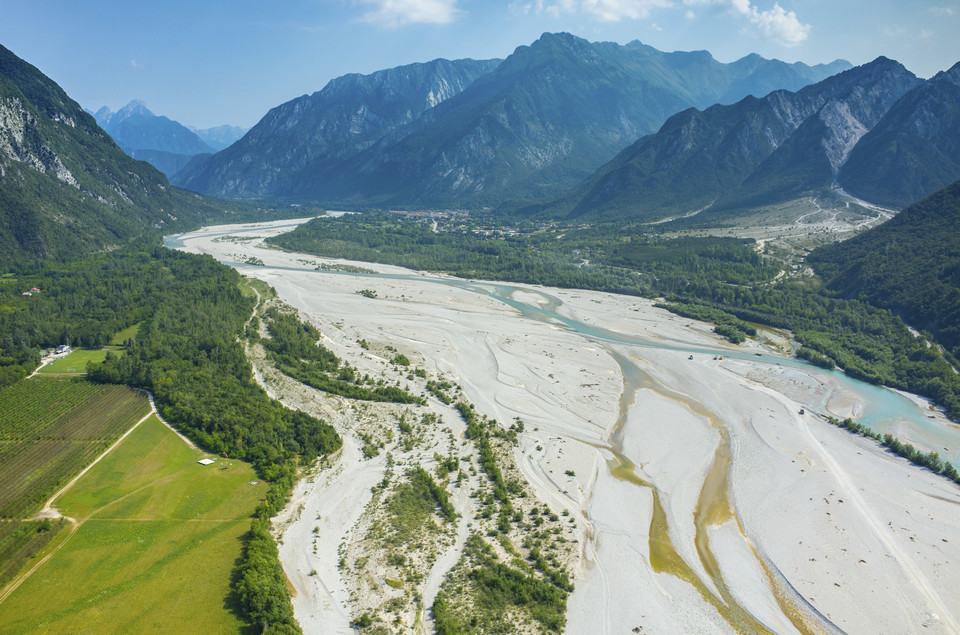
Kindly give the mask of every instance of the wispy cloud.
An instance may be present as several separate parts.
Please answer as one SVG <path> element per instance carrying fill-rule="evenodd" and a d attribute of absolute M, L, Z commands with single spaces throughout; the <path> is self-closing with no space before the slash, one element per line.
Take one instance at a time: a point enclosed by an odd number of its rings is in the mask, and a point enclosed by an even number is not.
<path fill-rule="evenodd" d="M 776 2 L 771 9 L 764 11 L 758 10 L 755 6 L 751 6 L 749 0 L 734 0 L 734 5 L 737 10 L 748 16 L 751 22 L 756 25 L 765 36 L 778 41 L 782 44 L 789 46 L 797 45 L 807 39 L 811 26 L 800 22 L 795 12 L 785 10 Z"/>
<path fill-rule="evenodd" d="M 764 37 L 786 46 L 793 46 L 801 43 L 807 39 L 811 26 L 800 21 L 795 12 L 786 10 L 777 3 L 767 10 L 762 10 L 747 0 L 514 0 L 509 5 L 509 12 L 515 15 L 544 14 L 555 17 L 566 15 L 580 15 L 592 19 L 607 22 L 648 19 L 655 10 L 683 8 L 685 17 L 691 20 L 697 17 L 696 12 L 690 8 L 700 5 L 718 8 L 746 17 Z"/>
<path fill-rule="evenodd" d="M 929 8 L 928 12 L 940 15 L 954 15 L 954 8 L 947 6 L 945 7 L 935 6 Z"/>
<path fill-rule="evenodd" d="M 795 46 L 806 40 L 811 29 L 811 25 L 802 23 L 794 11 L 788 11 L 775 2 L 770 9 L 762 10 L 748 0 L 684 0 L 685 5 L 709 5 L 726 7 L 735 14 L 746 17 L 758 30 L 765 37 L 786 46 Z"/>
<path fill-rule="evenodd" d="M 373 5 L 371 9 L 363 14 L 361 19 L 366 22 L 387 28 L 396 28 L 410 24 L 444 24 L 452 22 L 464 13 L 457 7 L 458 0 L 358 0 L 363 5 Z"/>
<path fill-rule="evenodd" d="M 134 59 L 130 59 L 130 66 L 133 68 L 138 69 L 143 68 L 142 64 L 141 64 Z"/>
<path fill-rule="evenodd" d="M 581 15 L 593 19 L 608 22 L 616 22 L 626 19 L 640 20 L 648 17 L 653 10 L 675 6 L 673 0 L 537 0 L 532 2 L 512 2 L 509 6 L 512 13 L 518 14 L 541 13 L 556 17 L 566 14 Z"/>

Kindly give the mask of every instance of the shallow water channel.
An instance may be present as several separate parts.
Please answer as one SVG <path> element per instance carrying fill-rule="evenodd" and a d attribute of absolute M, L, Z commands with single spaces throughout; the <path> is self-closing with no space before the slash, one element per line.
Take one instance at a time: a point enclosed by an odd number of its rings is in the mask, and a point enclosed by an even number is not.
<path fill-rule="evenodd" d="M 730 431 L 721 418 L 693 398 L 670 389 L 645 372 L 631 355 L 616 351 L 662 350 L 698 356 L 704 355 L 800 369 L 823 386 L 821 402 L 805 405 L 813 411 L 822 412 L 833 394 L 827 386 L 837 386 L 863 404 L 856 420 L 881 434 L 889 432 L 926 450 L 935 450 L 946 460 L 960 466 L 960 427 L 945 421 L 897 392 L 853 379 L 838 371 L 827 371 L 798 360 L 771 354 L 738 353 L 726 348 L 693 345 L 679 341 L 654 340 L 588 325 L 571 318 L 561 299 L 545 290 L 506 284 L 407 274 L 387 274 L 322 271 L 306 266 L 271 267 L 267 269 L 307 272 L 319 276 L 352 276 L 414 281 L 453 286 L 469 292 L 486 295 L 518 311 L 523 319 L 546 322 L 604 346 L 617 363 L 624 381 L 618 422 L 600 448 L 609 454 L 608 466 L 613 477 L 649 491 L 653 501 L 649 532 L 649 561 L 653 571 L 669 574 L 691 585 L 708 604 L 712 605 L 733 629 L 740 632 L 772 632 L 736 600 L 725 581 L 710 544 L 709 528 L 732 523 L 763 571 L 769 591 L 784 617 L 802 633 L 830 631 L 832 625 L 795 591 L 777 570 L 759 553 L 745 533 L 736 509 L 730 500 Z M 695 554 L 705 578 L 679 553 L 671 537 L 670 520 L 656 483 L 647 478 L 623 452 L 623 434 L 628 412 L 641 391 L 652 391 L 685 407 L 715 430 L 717 443 L 693 510 Z M 239 225 L 234 231 L 225 229 L 209 236 L 254 235 L 258 229 Z M 242 263 L 224 262 L 242 272 L 261 268 Z M 166 238 L 168 248 L 183 247 L 180 235 Z"/>
<path fill-rule="evenodd" d="M 418 275 L 343 272 L 327 270 L 322 271 L 304 267 L 269 267 L 273 269 L 307 272 L 320 276 L 335 276 L 342 275 L 425 282 L 447 285 L 490 296 L 517 310 L 526 318 L 547 321 L 597 341 L 701 355 L 722 355 L 728 359 L 741 359 L 770 364 L 798 367 L 811 376 L 827 375 L 845 390 L 857 395 L 864 405 L 863 410 L 857 417 L 857 421 L 882 434 L 890 432 L 927 450 L 936 450 L 944 460 L 960 465 L 960 426 L 943 422 L 943 418 L 931 418 L 931 413 L 897 392 L 881 386 L 872 385 L 849 377 L 841 371 L 826 371 L 800 360 L 780 356 L 731 352 L 727 349 L 699 347 L 681 343 L 671 344 L 587 325 L 562 314 L 563 301 L 544 291 L 527 287 L 522 288 L 523 293 L 535 293 L 545 301 L 535 305 L 515 299 L 514 294 L 522 289 L 508 284 L 450 278 L 437 278 Z M 257 232 L 258 228 L 239 224 L 235 228 L 204 235 L 210 237 L 240 236 Z M 189 234 L 165 236 L 165 245 L 171 249 L 183 248 L 182 237 Z M 242 271 L 250 269 L 255 265 L 224 261 L 228 265 Z M 820 403 L 808 405 L 815 410 L 821 409 L 829 396 L 829 392 Z M 291 221 L 289 227 L 297 226 L 298 221 Z"/>

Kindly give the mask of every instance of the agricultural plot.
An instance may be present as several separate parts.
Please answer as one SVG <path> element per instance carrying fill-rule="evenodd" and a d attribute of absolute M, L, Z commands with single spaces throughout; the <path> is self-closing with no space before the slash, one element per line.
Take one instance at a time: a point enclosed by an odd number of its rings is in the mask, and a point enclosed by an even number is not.
<path fill-rule="evenodd" d="M 37 521 L 0 521 L 0 588 L 10 581 L 25 563 L 38 551 L 51 541 L 63 527 L 66 521 L 62 519 L 51 520 L 46 519 Z"/>
<path fill-rule="evenodd" d="M 130 427 L 150 410 L 149 402 L 143 394 L 126 387 L 90 384 L 79 379 L 38 378 L 22 381 L 0 390 L 0 484 L 0 518 L 23 519 L 37 510 L 44 500 L 78 473 Z"/>
<path fill-rule="evenodd" d="M 156 418 L 149 418 L 55 502 L 62 513 L 76 519 L 75 528 L 35 570 L 6 598 L 0 597 L 0 630 L 9 633 L 60 632 L 244 632 L 249 626 L 238 616 L 229 583 L 255 508 L 266 493 L 266 484 L 257 481 L 251 466 L 237 461 L 221 460 L 206 466 L 196 462 L 205 454 L 188 446 Z"/>

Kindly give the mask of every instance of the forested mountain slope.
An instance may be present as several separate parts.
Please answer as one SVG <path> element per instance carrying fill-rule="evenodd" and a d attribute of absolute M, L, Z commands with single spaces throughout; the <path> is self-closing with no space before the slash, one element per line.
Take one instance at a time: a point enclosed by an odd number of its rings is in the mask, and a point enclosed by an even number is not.
<path fill-rule="evenodd" d="M 400 67 L 366 76 L 346 76 L 333 81 L 320 92 L 274 108 L 246 137 L 226 151 L 187 166 L 176 182 L 194 190 L 222 196 L 288 200 L 328 204 L 389 206 L 482 206 L 512 199 L 554 197 L 583 178 L 639 136 L 652 132 L 670 115 L 689 106 L 706 107 L 718 101 L 733 101 L 749 94 L 763 95 L 775 88 L 798 88 L 850 66 L 842 61 L 812 67 L 749 56 L 728 65 L 716 61 L 705 51 L 665 53 L 635 41 L 624 46 L 609 42 L 592 43 L 566 33 L 546 34 L 529 46 L 522 46 L 499 65 L 489 63 L 469 80 L 450 81 L 451 65 L 483 64 L 466 60 Z M 401 110 L 403 118 L 392 113 L 394 101 L 424 94 L 428 87 L 434 100 Z M 458 86 L 441 94 L 416 74 L 435 66 L 441 86 Z"/>
<path fill-rule="evenodd" d="M 846 297 L 862 299 L 900 315 L 905 322 L 917 329 L 930 331 L 956 358 L 960 358 L 960 180 L 944 189 L 906 208 L 891 220 L 850 240 L 822 247 L 810 254 L 808 260 L 825 280 L 828 288 Z"/>
<path fill-rule="evenodd" d="M 898 63 L 881 57 L 873 62 L 839 74 L 795 92 L 776 91 L 760 99 L 748 97 L 730 106 L 717 105 L 702 111 L 691 109 L 671 117 L 657 133 L 641 138 L 564 197 L 546 208 L 549 215 L 597 218 L 623 217 L 643 221 L 655 221 L 666 217 L 698 213 L 707 217 L 720 211 L 791 199 L 816 188 L 829 187 L 852 146 L 875 124 L 899 98 L 923 82 Z"/>
<path fill-rule="evenodd" d="M 592 219 L 627 219 L 646 222 L 687 215 L 686 222 L 703 225 L 717 224 L 747 211 L 835 192 L 843 188 L 868 202 L 897 207 L 933 192 L 960 177 L 960 64 L 924 82 L 896 62 L 883 57 L 795 92 L 777 91 L 761 99 L 749 98 L 729 106 L 714 106 L 703 111 L 691 109 L 671 117 L 657 133 L 640 139 L 566 195 L 545 207 L 526 210 L 547 216 Z"/>
<path fill-rule="evenodd" d="M 63 258 L 117 248 L 150 231 L 173 231 L 197 225 L 202 221 L 227 219 L 223 204 L 171 187 L 165 177 L 150 165 L 128 157 L 77 103 L 70 98 L 58 85 L 4 47 L 0 46 L 0 266 L 35 258 Z M 250 218 L 253 214 L 240 212 L 240 207 L 230 204 L 234 218 Z"/>
<path fill-rule="evenodd" d="M 439 59 L 427 63 L 406 65 L 365 75 L 350 74 L 332 80 L 321 90 L 311 95 L 305 95 L 274 108 L 241 139 L 225 150 L 211 157 L 200 157 L 175 178 L 177 183 L 193 190 L 234 198 L 301 198 L 314 189 L 343 161 L 370 147 L 375 142 L 398 127 L 413 120 L 426 110 L 457 94 L 479 77 L 497 66 L 501 60 L 450 60 Z"/>

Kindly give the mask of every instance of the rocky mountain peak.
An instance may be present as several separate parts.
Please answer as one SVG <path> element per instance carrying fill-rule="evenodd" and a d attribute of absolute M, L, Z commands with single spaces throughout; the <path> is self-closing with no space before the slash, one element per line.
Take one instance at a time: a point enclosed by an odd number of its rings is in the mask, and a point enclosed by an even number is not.
<path fill-rule="evenodd" d="M 636 218 L 647 219 L 698 212 L 698 219 L 716 215 L 735 215 L 742 211 L 825 192 L 838 185 L 870 202 L 893 204 L 908 197 L 918 197 L 960 177 L 960 149 L 957 113 L 960 108 L 960 89 L 945 77 L 924 82 L 897 62 L 881 56 L 869 63 L 843 72 L 794 92 L 779 89 L 760 99 L 748 98 L 729 106 L 717 105 L 703 111 L 690 110 L 673 115 L 657 134 L 643 137 L 550 208 L 551 214 L 600 216 L 632 210 Z M 875 175 L 882 173 L 884 183 L 878 185 Z M 869 177 L 869 188 L 860 183 Z M 897 153 L 912 156 L 895 159 Z"/>
<path fill-rule="evenodd" d="M 884 56 L 879 56 L 872 61 L 850 70 L 856 72 L 867 81 L 878 78 L 895 78 L 908 77 L 916 80 L 916 76 L 907 69 L 899 62 L 888 58 Z"/>
<path fill-rule="evenodd" d="M 124 117 L 128 117 L 137 114 L 151 116 L 155 116 L 149 109 L 146 104 L 142 99 L 133 99 L 115 114 Z"/>
<path fill-rule="evenodd" d="M 502 63 L 442 60 L 338 78 L 318 92 L 276 107 L 234 146 L 184 170 L 174 181 L 185 187 L 220 196 L 247 198 L 273 198 L 329 205 L 374 204 L 405 205 L 473 204 L 491 206 L 514 197 L 553 197 L 580 180 L 641 135 L 656 130 L 671 115 L 691 106 L 704 108 L 721 100 L 737 101 L 747 95 L 764 95 L 777 88 L 795 88 L 826 77 L 826 70 L 757 58 L 755 68 L 719 63 L 706 51 L 664 53 L 641 43 L 591 42 L 567 33 L 544 33 L 538 40 L 519 48 Z"/>
<path fill-rule="evenodd" d="M 113 113 L 108 106 L 103 106 L 94 113 L 94 116 L 100 126 L 107 130 L 111 126 L 115 126 L 119 124 L 123 121 L 137 115 L 148 117 L 156 116 L 149 109 L 144 101 L 140 99 L 133 99 L 119 110 Z"/>
<path fill-rule="evenodd" d="M 949 69 L 938 73 L 931 79 L 934 81 L 944 81 L 959 85 L 960 85 L 960 62 L 958 62 Z"/>

